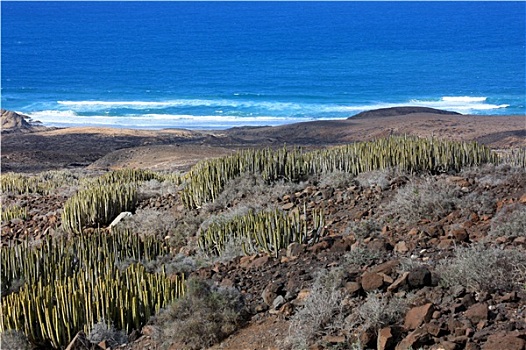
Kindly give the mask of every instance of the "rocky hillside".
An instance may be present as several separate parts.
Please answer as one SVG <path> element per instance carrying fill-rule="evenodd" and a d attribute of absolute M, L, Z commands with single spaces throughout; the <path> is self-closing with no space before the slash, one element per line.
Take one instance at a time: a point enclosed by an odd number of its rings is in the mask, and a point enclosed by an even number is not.
<path fill-rule="evenodd" d="M 137 173 L 141 178 L 133 214 L 120 222 L 83 228 L 83 235 L 110 237 L 120 232 L 139 237 L 152 237 L 162 244 L 162 254 L 156 256 L 128 257 L 118 261 L 118 269 L 124 269 L 138 261 L 151 273 L 166 272 L 169 276 L 184 275 L 188 282 L 185 296 L 165 307 L 139 327 L 125 334 L 120 330 L 101 322 L 78 334 L 68 348 L 185 349 L 296 349 L 441 349 L 524 350 L 526 342 L 526 175 L 523 165 L 487 165 L 468 166 L 458 171 L 409 171 L 398 168 L 362 171 L 355 175 L 347 172 L 333 171 L 269 181 L 267 173 L 245 172 L 226 181 L 212 201 L 201 204 L 187 201 L 183 195 L 195 170 L 212 172 L 212 168 L 198 167 L 186 175 Z M 65 229 L 63 213 L 75 197 L 81 199 L 79 190 L 117 179 L 117 173 L 78 171 L 45 172 L 34 176 L 3 177 L 3 204 L 2 245 L 30 240 L 37 243 L 50 237 L 76 237 Z M 294 219 L 305 238 L 266 253 L 264 247 L 278 244 L 261 236 L 257 242 L 240 236 L 222 240 L 205 241 L 226 224 L 245 221 L 253 212 L 265 216 L 283 213 L 270 227 Z M 11 280 L 3 284 L 2 298 L 24 291 L 24 282 Z M 8 333 L 2 340 L 2 346 L 25 346 L 24 335 Z"/>

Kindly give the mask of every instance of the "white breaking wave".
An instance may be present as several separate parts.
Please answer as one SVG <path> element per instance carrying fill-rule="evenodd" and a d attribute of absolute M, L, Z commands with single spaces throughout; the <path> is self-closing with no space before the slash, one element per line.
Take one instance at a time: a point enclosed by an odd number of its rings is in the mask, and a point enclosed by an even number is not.
<path fill-rule="evenodd" d="M 480 97 L 462 96 L 445 96 L 441 98 L 442 101 L 457 102 L 469 102 L 467 103 L 474 102 L 483 102 L 487 100 L 487 97 Z"/>
<path fill-rule="evenodd" d="M 410 106 L 420 106 L 441 109 L 463 113 L 471 113 L 479 111 L 485 111 L 495 109 L 507 108 L 510 104 L 495 104 L 487 103 L 487 97 L 452 96 L 446 96 L 438 100 L 410 100 Z"/>
<path fill-rule="evenodd" d="M 103 126 L 125 128 L 155 129 L 170 128 L 209 129 L 215 128 L 219 129 L 242 126 L 279 125 L 305 121 L 305 118 L 297 117 L 256 116 L 244 117 L 240 116 L 206 115 L 202 116 L 192 115 L 154 114 L 115 116 L 101 115 L 81 116 L 72 111 L 65 111 L 47 110 L 30 113 L 24 113 L 34 120 L 40 121 L 47 126 L 67 127 L 78 126 Z"/>
<path fill-rule="evenodd" d="M 108 126 L 128 128 L 140 128 L 159 129 L 164 128 L 219 129 L 241 126 L 280 125 L 312 120 L 344 119 L 363 111 L 384 108 L 407 106 L 427 107 L 458 112 L 465 114 L 489 113 L 493 110 L 507 108 L 509 104 L 494 104 L 489 102 L 487 97 L 473 96 L 444 96 L 436 99 L 416 99 L 398 103 L 388 103 L 384 102 L 355 104 L 335 103 L 303 103 L 293 102 L 222 99 L 181 99 L 161 101 L 57 101 L 58 105 L 46 105 L 47 109 L 27 113 L 21 112 L 49 126 Z M 116 109 L 130 109 L 125 112 Z"/>
<path fill-rule="evenodd" d="M 57 105 L 67 106 L 81 112 L 86 112 L 104 109 L 129 108 L 132 109 L 150 109 L 176 107 L 220 107 L 243 108 L 261 108 L 271 110 L 287 110 L 294 109 L 298 110 L 304 108 L 304 105 L 298 103 L 288 102 L 260 101 L 250 101 L 222 99 L 213 100 L 211 99 L 175 99 L 177 100 L 155 101 L 67 101 L 57 101 Z"/>
<path fill-rule="evenodd" d="M 359 112 L 373 109 L 406 106 L 423 106 L 449 110 L 463 113 L 489 110 L 509 107 L 509 104 L 495 104 L 487 103 L 487 97 L 455 96 L 445 96 L 438 99 L 431 99 L 427 100 L 415 99 L 400 103 L 385 103 L 363 104 L 356 105 L 350 104 L 312 103 L 307 103 L 272 101 L 255 101 L 224 99 L 180 99 L 161 101 L 57 101 L 59 106 L 65 106 L 77 112 L 94 112 L 103 110 L 120 109 L 124 108 L 137 110 L 148 109 L 183 108 L 205 108 L 209 107 L 218 108 L 243 109 L 256 109 L 260 111 L 291 113 L 307 113 L 311 114 L 341 112 Z"/>

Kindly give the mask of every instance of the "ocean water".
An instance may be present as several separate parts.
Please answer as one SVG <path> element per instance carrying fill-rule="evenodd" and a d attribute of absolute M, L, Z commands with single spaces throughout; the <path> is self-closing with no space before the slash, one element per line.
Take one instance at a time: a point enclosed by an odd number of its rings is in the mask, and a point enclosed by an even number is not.
<path fill-rule="evenodd" d="M 525 115 L 526 83 L 525 2 L 17 2 L 1 1 L 1 108 L 22 112 L 50 126 L 88 125 L 158 129 L 163 128 L 217 129 L 248 125 L 277 125 L 310 120 L 347 118 L 364 110 L 401 105 L 424 106 L 450 110 L 468 114 Z"/>

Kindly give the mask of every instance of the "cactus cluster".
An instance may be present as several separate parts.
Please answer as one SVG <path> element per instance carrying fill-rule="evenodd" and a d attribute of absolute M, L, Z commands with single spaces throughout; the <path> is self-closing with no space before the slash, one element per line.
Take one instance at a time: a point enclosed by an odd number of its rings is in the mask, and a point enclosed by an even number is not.
<path fill-rule="evenodd" d="M 297 181 L 304 175 L 304 166 L 302 158 L 302 151 L 297 148 L 290 150 L 284 148 L 277 150 L 267 149 L 250 149 L 240 151 L 232 155 L 220 158 L 202 161 L 197 164 L 187 173 L 183 179 L 183 184 L 184 188 L 181 192 L 181 198 L 184 204 L 189 208 L 194 208 L 199 207 L 205 202 L 215 200 L 227 182 L 245 172 L 252 173 L 260 173 L 264 180 L 271 182 L 281 178 L 285 178 L 291 181 Z"/>
<path fill-rule="evenodd" d="M 99 186 L 94 186 L 78 192 L 66 201 L 62 213 L 62 224 L 65 231 L 73 233 L 81 233 L 85 227 L 95 227 L 108 224 L 119 214 L 124 211 L 130 211 L 134 209 L 137 201 L 137 183 L 112 183 Z"/>
<path fill-rule="evenodd" d="M 311 212 L 311 220 L 307 221 L 307 211 L 304 205 L 304 212 L 301 216 L 299 210 L 293 210 L 288 214 L 278 209 L 256 213 L 252 211 L 245 215 L 237 216 L 226 222 L 213 223 L 205 230 L 199 233 L 198 240 L 199 247 L 208 254 L 221 255 L 227 243 L 232 240 L 239 240 L 243 242 L 242 246 L 244 253 L 255 251 L 263 251 L 269 254 L 277 255 L 280 249 L 287 247 L 292 242 L 304 243 L 313 242 L 317 240 L 324 225 L 324 217 L 323 212 Z"/>
<path fill-rule="evenodd" d="M 20 219 L 24 220 L 26 219 L 28 215 L 26 207 L 21 207 L 17 205 L 14 205 L 9 207 L 1 209 L 1 220 L 2 222 L 6 222 L 12 219 Z"/>
<path fill-rule="evenodd" d="M 152 171 L 148 170 L 140 169 L 124 168 L 124 169 L 115 170 L 107 173 L 95 179 L 91 185 L 94 186 L 98 185 L 102 186 L 107 184 L 122 183 L 126 183 L 146 181 L 154 179 L 161 180 L 163 179 L 162 175 Z"/>
<path fill-rule="evenodd" d="M 508 164 L 512 166 L 516 166 L 522 168 L 526 168 L 526 147 L 522 147 L 524 148 L 516 148 L 512 149 L 508 152 L 503 153 L 499 154 L 500 163 L 504 164 Z"/>
<path fill-rule="evenodd" d="M 343 171 L 356 175 L 363 172 L 391 167 L 396 167 L 411 172 L 436 172 L 458 171 L 465 166 L 479 165 L 485 163 L 498 163 L 498 157 L 488 147 L 474 143 L 447 141 L 432 138 L 428 139 L 412 137 L 391 137 L 371 141 L 354 143 L 343 146 L 309 152 L 304 152 L 296 148 L 291 150 L 284 148 L 277 150 L 266 149 L 242 151 L 230 156 L 200 162 L 189 171 L 184 179 L 184 187 L 181 193 L 181 199 L 188 208 L 198 208 L 205 202 L 215 200 L 227 182 L 245 172 L 260 173 L 266 181 L 270 182 L 282 178 L 292 181 L 297 181 L 309 175 L 322 174 L 326 172 Z"/>
<path fill-rule="evenodd" d="M 78 175 L 66 170 L 57 171 L 56 169 L 51 171 L 47 171 L 33 176 L 14 173 L 9 173 L 1 174 L 0 179 L 0 186 L 3 193 L 12 192 L 10 193 L 17 194 L 36 193 L 44 195 L 48 195 L 58 188 L 64 186 L 71 186 L 79 183 L 79 177 Z"/>
<path fill-rule="evenodd" d="M 309 165 L 309 173 L 320 173 L 336 171 L 343 171 L 355 175 L 364 172 L 394 167 L 413 173 L 425 172 L 434 173 L 453 171 L 460 171 L 463 167 L 498 162 L 498 156 L 487 147 L 474 142 L 461 142 L 442 140 L 432 138 L 402 137 L 390 137 L 364 142 L 360 142 L 338 147 L 310 152 L 306 154 L 305 160 Z"/>
<path fill-rule="evenodd" d="M 130 259 L 138 262 L 151 260 L 168 252 L 167 248 L 160 242 L 152 238 L 144 240 L 126 231 L 113 234 L 100 233 L 89 236 L 76 237 L 72 240 L 53 241 L 50 237 L 39 247 L 31 246 L 27 243 L 3 248 L 1 253 L 2 273 L 2 285 L 8 284 L 15 279 L 23 279 L 25 283 L 18 293 L 12 293 L 2 298 L 2 318 L 0 322 L 0 331 L 15 329 L 23 331 L 33 344 L 58 348 L 64 347 L 79 330 L 89 331 L 90 327 L 101 319 L 110 320 L 117 328 L 129 332 L 144 325 L 152 315 L 184 293 L 184 279 L 178 276 L 168 277 L 164 273 L 149 274 L 141 264 L 135 262 L 123 271 L 119 270 L 118 263 Z"/>
<path fill-rule="evenodd" d="M 137 200 L 137 184 L 142 181 L 146 181 L 154 179 L 162 179 L 162 176 L 152 171 L 136 169 L 123 169 L 107 173 L 88 182 L 86 188 L 78 192 L 66 201 L 62 213 L 62 221 L 63 227 L 67 232 L 80 234 L 85 227 L 96 227 L 109 224 L 117 215 L 124 211 L 130 211 L 134 210 Z"/>

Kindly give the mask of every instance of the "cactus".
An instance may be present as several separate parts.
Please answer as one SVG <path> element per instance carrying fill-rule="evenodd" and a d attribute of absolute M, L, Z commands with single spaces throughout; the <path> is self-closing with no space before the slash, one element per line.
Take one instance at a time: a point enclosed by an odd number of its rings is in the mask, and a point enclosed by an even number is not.
<path fill-rule="evenodd" d="M 243 251 L 247 250 L 246 245 L 250 245 L 252 250 L 256 249 L 270 254 L 277 255 L 280 250 L 287 247 L 291 242 L 306 243 L 309 241 L 314 242 L 318 239 L 318 233 L 320 228 L 324 226 L 323 212 L 313 212 L 310 226 L 307 221 L 300 216 L 298 211 L 293 212 L 289 215 L 277 209 L 273 210 L 256 213 L 252 211 L 245 215 L 235 217 L 229 221 L 221 223 L 213 223 L 207 229 L 200 232 L 198 236 L 198 243 L 200 248 L 206 253 L 216 255 L 221 255 L 228 241 L 239 239 L 243 241 Z"/>
<path fill-rule="evenodd" d="M 395 167 L 414 173 L 425 172 L 435 173 L 453 171 L 459 171 L 462 167 L 499 162 L 498 156 L 485 146 L 475 143 L 444 141 L 432 138 L 428 139 L 412 137 L 390 137 L 371 141 L 354 143 L 347 145 L 309 152 L 304 152 L 296 148 L 290 150 L 286 148 L 279 149 L 245 150 L 229 156 L 200 162 L 189 171 L 183 179 L 183 188 L 181 192 L 181 199 L 188 208 L 198 208 L 206 202 L 215 200 L 227 182 L 245 172 L 260 173 L 266 181 L 271 182 L 281 179 L 292 181 L 298 181 L 310 175 L 336 171 L 343 171 L 355 175 L 362 172 Z"/>
<path fill-rule="evenodd" d="M 22 207 L 15 205 L 6 208 L 2 208 L 1 215 L 1 221 L 4 222 L 8 221 L 12 219 L 20 219 L 24 220 L 28 217 L 27 209 L 26 207 Z"/>
<path fill-rule="evenodd" d="M 169 249 L 163 243 L 152 238 L 141 238 L 128 232 L 123 231 L 111 234 L 97 233 L 90 236 L 79 236 L 69 240 L 54 240 L 48 237 L 39 248 L 25 243 L 4 248 L 1 252 L 1 263 L 2 285 L 8 285 L 14 280 L 25 280 L 24 284 L 18 293 L 12 293 L 2 297 L 2 311 L 3 317 L 0 321 L 0 330 L 15 329 L 23 331 L 33 344 L 58 348 L 65 346 L 79 330 L 88 331 L 92 325 L 102 318 L 109 320 L 118 328 L 128 332 L 145 324 L 150 316 L 184 293 L 184 276 L 169 277 L 164 273 L 148 273 L 141 264 L 168 253 Z M 136 261 L 123 271 L 119 270 L 118 264 L 129 259 Z"/>

